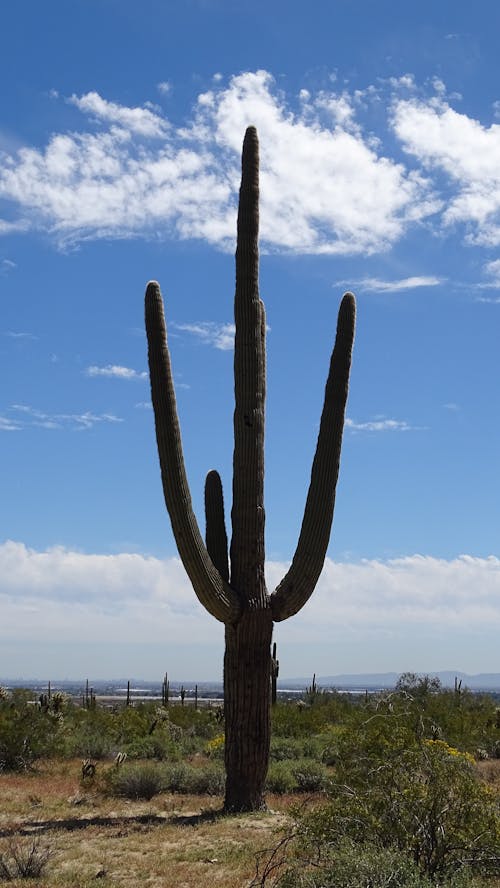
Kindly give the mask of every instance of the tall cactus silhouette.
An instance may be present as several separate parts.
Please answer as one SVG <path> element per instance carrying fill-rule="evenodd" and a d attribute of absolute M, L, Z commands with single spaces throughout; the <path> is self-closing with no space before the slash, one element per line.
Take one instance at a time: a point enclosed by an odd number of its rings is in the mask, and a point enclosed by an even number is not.
<path fill-rule="evenodd" d="M 341 302 L 316 450 L 300 536 L 290 569 L 272 594 L 267 592 L 264 574 L 264 418 L 265 396 L 265 308 L 259 297 L 258 273 L 259 179 L 259 149 L 256 128 L 248 127 L 244 139 L 237 229 L 234 368 L 235 386 L 232 531 L 229 556 L 225 525 L 222 484 L 217 471 L 209 471 L 205 487 L 206 544 L 202 539 L 193 510 L 185 470 L 168 347 L 162 298 L 157 281 L 147 284 L 145 306 L 152 397 L 164 495 L 178 550 L 197 597 L 214 617 L 225 624 L 224 691 L 226 786 L 225 808 L 229 811 L 257 810 L 264 806 L 264 787 L 269 757 L 271 640 L 274 621 L 281 621 L 297 613 L 311 596 L 323 566 L 330 535 L 337 482 L 355 322 L 355 299 L 347 292 Z"/>

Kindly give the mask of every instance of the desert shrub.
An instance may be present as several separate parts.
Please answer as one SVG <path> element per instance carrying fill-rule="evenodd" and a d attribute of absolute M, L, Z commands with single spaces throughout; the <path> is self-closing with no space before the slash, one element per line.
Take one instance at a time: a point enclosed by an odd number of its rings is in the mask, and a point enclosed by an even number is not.
<path fill-rule="evenodd" d="M 297 786 L 297 790 L 301 792 L 319 792 L 326 788 L 328 781 L 328 772 L 325 766 L 319 762 L 314 761 L 310 759 L 303 759 L 299 761 L 292 764 L 292 770 Z"/>
<path fill-rule="evenodd" d="M 392 849 L 381 848 L 380 846 L 367 844 L 361 848 L 352 842 L 344 841 L 333 851 L 327 850 L 319 859 L 315 858 L 315 866 L 305 867 L 302 859 L 299 864 L 289 866 L 278 882 L 280 888 L 368 888 L 431 888 L 432 883 L 423 875 L 414 862 Z"/>
<path fill-rule="evenodd" d="M 142 799 L 149 800 L 159 793 L 163 791 L 165 784 L 164 772 L 162 768 L 154 763 L 148 763 L 129 765 L 114 769 L 110 783 L 110 787 L 113 794 L 125 797 L 129 799 Z"/>
<path fill-rule="evenodd" d="M 210 739 L 221 733 L 221 709 L 215 709 L 207 708 L 196 709 L 192 706 L 181 706 L 175 705 L 168 708 L 169 718 L 172 724 L 177 726 L 195 737 L 206 739 Z"/>
<path fill-rule="evenodd" d="M 354 734 L 343 738 L 334 777 L 331 782 L 328 804 L 301 818 L 298 824 L 298 834 L 303 845 L 311 853 L 320 854 L 325 847 L 335 848 L 346 839 L 362 848 L 366 842 L 396 850 L 416 863 L 422 873 L 431 878 L 446 877 L 467 867 L 469 874 L 495 872 L 500 865 L 500 814 L 498 804 L 490 789 L 475 776 L 473 757 L 448 745 L 445 741 L 428 739 L 418 741 L 396 715 L 389 713 L 379 718 L 372 717 Z"/>
<path fill-rule="evenodd" d="M 206 753 L 210 758 L 218 760 L 223 760 L 225 752 L 225 739 L 224 734 L 218 734 L 210 740 L 207 744 L 206 749 Z"/>
<path fill-rule="evenodd" d="M 266 780 L 266 788 L 271 792 L 279 794 L 285 794 L 293 792 L 297 790 L 297 781 L 293 771 L 293 763 L 289 761 L 276 761 L 270 763 Z"/>
<path fill-rule="evenodd" d="M 274 761 L 295 760 L 304 758 L 321 759 L 321 743 L 317 737 L 282 737 L 278 736 L 271 738 L 270 760 Z"/>
<path fill-rule="evenodd" d="M 11 881 L 20 878 L 32 879 L 41 876 L 53 852 L 50 846 L 41 844 L 40 835 L 24 839 L 18 838 L 11 838 L 5 842 L 0 850 L 0 880 Z"/>
<path fill-rule="evenodd" d="M 225 786 L 225 775 L 223 769 L 215 765 L 210 765 L 203 767 L 188 767 L 186 773 L 183 791 L 190 794 L 196 794 L 219 795 L 223 794 Z"/>
<path fill-rule="evenodd" d="M 14 692 L 9 698 L 0 700 L 0 771 L 19 770 L 28 769 L 39 757 L 57 754 L 60 748 L 60 740 L 64 730 L 64 721 L 60 713 L 49 711 L 43 711 L 29 699 L 29 695 L 23 692 Z"/>
<path fill-rule="evenodd" d="M 194 767 L 181 762 L 180 764 L 167 767 L 164 773 L 164 784 L 167 791 L 182 794 L 196 794 L 219 795 L 224 792 L 225 778 L 223 769 L 219 766 L 212 764 L 202 767 Z"/>
<path fill-rule="evenodd" d="M 165 790 L 174 793 L 184 793 L 187 780 L 188 765 L 182 762 L 178 763 L 173 765 L 168 765 L 165 769 L 164 774 Z"/>

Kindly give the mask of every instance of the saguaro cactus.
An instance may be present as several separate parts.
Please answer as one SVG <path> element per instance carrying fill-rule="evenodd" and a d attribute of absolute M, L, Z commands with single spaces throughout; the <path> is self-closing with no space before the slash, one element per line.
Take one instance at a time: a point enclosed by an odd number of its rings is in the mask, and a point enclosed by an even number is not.
<path fill-rule="evenodd" d="M 193 510 L 184 465 L 161 294 L 158 282 L 147 284 L 145 307 L 152 397 L 164 495 L 179 553 L 198 599 L 214 617 L 225 624 L 224 693 L 226 789 L 225 810 L 255 810 L 264 807 L 264 787 L 268 764 L 270 737 L 270 690 L 271 644 L 273 624 L 297 613 L 312 594 L 324 563 L 333 518 L 355 319 L 354 295 L 346 292 L 341 304 L 312 473 L 299 540 L 289 571 L 272 595 L 267 592 L 264 575 L 264 495 L 265 311 L 259 296 L 258 276 L 259 172 L 258 143 L 256 128 L 248 127 L 244 138 L 237 235 L 235 309 L 236 331 L 234 365 L 235 387 L 232 529 L 229 560 L 222 489 L 218 472 L 210 471 L 205 485 L 206 545 L 202 539 Z"/>

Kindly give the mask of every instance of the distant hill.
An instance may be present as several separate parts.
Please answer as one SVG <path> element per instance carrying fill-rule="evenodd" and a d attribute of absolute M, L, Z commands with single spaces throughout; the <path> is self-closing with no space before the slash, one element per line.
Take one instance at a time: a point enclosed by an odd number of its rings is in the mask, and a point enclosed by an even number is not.
<path fill-rule="evenodd" d="M 401 673 L 393 672 L 381 673 L 343 674 L 328 676 L 316 676 L 317 685 L 323 687 L 333 687 L 343 689 L 354 689 L 393 688 Z M 458 671 L 440 671 L 420 674 L 428 674 L 439 679 L 444 687 L 454 687 L 455 677 L 462 682 L 462 687 L 472 690 L 483 690 L 500 691 L 500 673 L 482 673 L 475 675 L 471 675 Z M 279 683 L 282 688 L 285 684 L 291 687 L 303 687 L 311 684 L 311 677 L 305 678 L 284 679 Z"/>

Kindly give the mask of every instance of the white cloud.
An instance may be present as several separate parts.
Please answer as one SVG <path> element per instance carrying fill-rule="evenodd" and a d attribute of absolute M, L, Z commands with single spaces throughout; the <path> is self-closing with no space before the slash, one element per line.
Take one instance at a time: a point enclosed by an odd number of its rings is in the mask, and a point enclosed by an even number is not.
<path fill-rule="evenodd" d="M 3 335 L 13 339 L 20 340 L 27 339 L 31 340 L 35 340 L 39 337 L 36 337 L 33 333 L 19 331 L 19 332 L 9 330 L 5 331 Z"/>
<path fill-rule="evenodd" d="M 351 657 L 376 672 L 380 661 L 394 656 L 392 668 L 398 669 L 400 639 L 412 638 L 416 646 L 431 635 L 454 655 L 454 661 L 446 663 L 440 650 L 421 650 L 422 668 L 465 668 L 488 671 L 488 663 L 497 663 L 497 639 L 500 626 L 500 559 L 463 556 L 450 560 L 415 555 L 386 561 L 372 560 L 356 563 L 340 563 L 327 559 L 314 595 L 298 616 L 277 627 L 280 637 L 310 650 L 326 643 L 330 651 L 330 663 L 334 663 L 331 639 L 347 638 L 353 651 Z M 106 644 L 108 664 L 115 641 L 133 645 L 174 645 L 183 637 L 195 656 L 197 645 L 218 644 L 222 652 L 222 630 L 197 601 L 178 558 L 162 560 L 137 554 L 95 555 L 72 551 L 61 547 L 36 552 L 20 542 L 7 541 L 0 546 L 0 603 L 2 615 L 0 626 L 1 651 L 9 645 L 25 646 L 23 660 L 26 675 L 30 645 L 43 637 L 48 645 L 58 644 L 63 637 L 66 643 L 82 643 L 81 624 L 93 627 L 88 636 L 88 661 L 98 645 Z M 272 589 L 285 573 L 287 564 L 272 562 L 267 567 L 268 587 Z M 476 641 L 475 652 L 463 647 L 464 635 Z M 295 662 L 287 668 L 287 675 L 300 674 L 300 666 Z M 0 674 L 8 672 L 9 662 L 0 658 Z M 125 653 L 120 675 L 129 669 L 129 660 Z M 59 666 L 59 675 L 67 674 L 67 661 Z M 279 653 L 283 663 L 287 649 L 286 644 Z M 368 638 L 370 654 L 362 647 Z"/>
<path fill-rule="evenodd" d="M 146 371 L 137 371 L 133 369 L 118 365 L 112 365 L 100 366 L 92 365 L 85 370 L 85 374 L 90 377 L 100 377 L 115 378 L 127 380 L 141 380 L 146 379 L 148 375 Z"/>
<path fill-rule="evenodd" d="M 26 219 L 22 219 L 14 221 L 2 219 L 0 217 L 0 235 L 5 235 L 17 232 L 21 232 L 25 231 L 29 228 L 29 224 Z M 0 154 L 1 157 L 1 151 Z"/>
<path fill-rule="evenodd" d="M 307 622 L 338 620 L 343 624 L 361 622 L 373 625 L 424 624 L 439 625 L 445 631 L 479 624 L 500 626 L 500 561 L 497 557 L 481 558 L 466 555 L 450 560 L 414 555 L 385 561 L 369 560 L 356 564 L 336 563 L 328 559 L 318 585 L 317 591 L 308 604 Z"/>
<path fill-rule="evenodd" d="M 404 235 L 408 227 L 438 209 L 425 178 L 380 154 L 371 134 L 364 137 L 355 117 L 353 101 L 346 92 L 323 91 L 314 96 L 302 92 L 298 111 L 294 109 L 265 70 L 233 76 L 226 87 L 216 78 L 214 88 L 199 96 L 193 117 L 177 130 L 150 108 L 129 108 L 109 101 L 94 92 L 69 100 L 82 112 L 103 122 L 100 132 L 56 133 L 44 148 L 26 147 L 4 157 L 0 170 L 0 195 L 17 206 L 20 218 L 15 224 L 48 227 L 62 244 L 88 237 L 123 237 L 147 234 L 202 238 L 223 248 L 233 245 L 242 137 L 247 124 L 257 124 L 261 141 L 262 206 L 261 231 L 263 247 L 309 253 L 370 253 L 387 248 Z"/>
<path fill-rule="evenodd" d="M 78 431 L 90 429 L 97 424 L 106 423 L 119 423 L 124 422 L 121 418 L 109 413 L 96 414 L 89 411 L 79 414 L 58 413 L 50 414 L 28 405 L 15 404 L 9 409 L 23 416 L 22 420 L 17 419 L 13 420 L 17 429 L 35 427 L 52 430 L 65 428 Z"/>
<path fill-rule="evenodd" d="M 15 262 L 6 258 L 5 258 L 0 261 L 0 273 L 7 274 L 16 268 L 17 266 Z"/>
<path fill-rule="evenodd" d="M 232 323 L 218 324 L 214 322 L 205 321 L 191 324 L 171 324 L 175 329 L 190 333 L 201 340 L 204 343 L 212 346 L 220 350 L 232 350 L 234 346 L 235 325 Z"/>
<path fill-rule="evenodd" d="M 433 276 L 413 276 L 406 278 L 397 280 L 387 281 L 375 278 L 366 278 L 358 281 L 356 285 L 368 291 L 379 292 L 396 292 L 421 288 L 437 286 L 443 283 L 443 279 Z"/>
<path fill-rule="evenodd" d="M 84 113 L 91 115 L 105 122 L 119 125 L 129 132 L 146 137 L 158 137 L 164 134 L 168 126 L 165 120 L 147 108 L 131 108 L 107 101 L 96 92 L 90 92 L 80 97 L 73 95 L 68 101 Z"/>
<path fill-rule="evenodd" d="M 157 84 L 157 88 L 160 93 L 164 95 L 166 95 L 170 93 L 172 89 L 172 84 L 167 81 L 162 81 Z"/>
<path fill-rule="evenodd" d="M 321 93 L 307 101 L 303 93 L 299 114 L 292 112 L 283 95 L 277 93 L 272 76 L 264 71 L 233 76 L 227 89 L 210 91 L 199 97 L 199 114 L 193 135 L 208 138 L 213 131 L 217 145 L 238 156 L 241 149 L 241 135 L 250 123 L 257 125 L 261 147 L 261 199 L 262 237 L 271 246 L 312 253 L 369 253 L 386 248 L 403 234 L 410 222 L 424 217 L 436 208 L 427 198 L 426 182 L 416 174 L 407 174 L 404 167 L 378 155 L 362 136 L 339 125 L 339 118 L 351 120 L 345 95 Z M 232 180 L 235 188 L 240 174 L 235 166 Z"/>
<path fill-rule="evenodd" d="M 443 216 L 445 226 L 463 222 L 467 227 L 467 239 L 472 243 L 490 246 L 500 244 L 500 167 L 498 161 L 500 153 L 500 125 L 494 124 L 488 127 L 476 120 L 454 110 L 444 99 L 437 97 L 426 101 L 418 99 L 396 101 L 393 110 L 393 127 L 406 152 L 413 155 L 426 167 L 444 173 L 451 189 Z"/>
<path fill-rule="evenodd" d="M 0 416 L 0 431 L 17 431 L 21 429 L 21 424 L 15 420 L 4 416 Z"/>
<path fill-rule="evenodd" d="M 363 422 L 356 422 L 349 418 L 345 418 L 345 426 L 353 431 L 365 431 L 374 432 L 395 431 L 404 432 L 416 429 L 410 425 L 406 421 L 382 418 Z"/>

